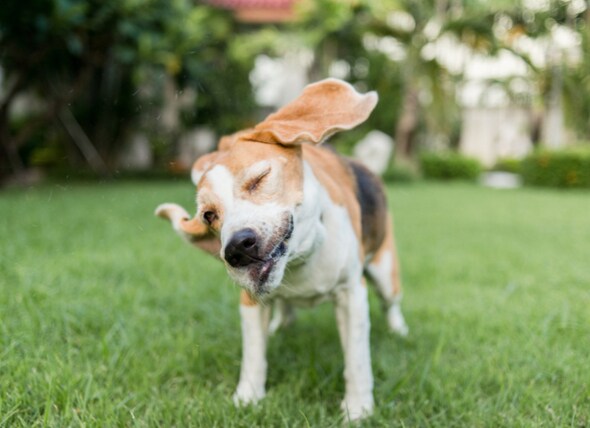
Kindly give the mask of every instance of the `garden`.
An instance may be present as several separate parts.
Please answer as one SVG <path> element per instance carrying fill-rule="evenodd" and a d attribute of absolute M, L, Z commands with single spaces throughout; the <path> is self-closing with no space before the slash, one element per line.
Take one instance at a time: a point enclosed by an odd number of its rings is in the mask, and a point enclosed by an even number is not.
<path fill-rule="evenodd" d="M 267 396 L 258 405 L 238 408 L 232 401 L 241 363 L 240 291 L 220 261 L 180 240 L 153 212 L 159 204 L 173 200 L 195 213 L 195 188 L 189 177 L 195 158 L 213 150 L 220 137 L 256 124 L 308 84 L 330 76 L 345 80 L 362 93 L 375 89 L 381 98 L 367 122 L 326 142 L 343 155 L 358 157 L 358 143 L 377 131 L 386 148 L 377 154 L 394 223 L 403 287 L 403 310 L 411 333 L 405 338 L 391 333 L 374 288 L 370 286 L 371 355 L 375 386 L 375 414 L 353 426 L 512 427 L 590 427 L 590 287 L 590 31 L 590 8 L 579 0 L 523 1 L 410 1 L 268 0 L 268 9 L 249 9 L 250 1 L 41 0 L 26 7 L 9 1 L 0 12 L 0 427 L 124 426 L 153 427 L 347 426 L 339 407 L 344 388 L 344 363 L 332 304 L 297 311 L 296 322 L 269 338 Z M 488 177 L 509 178 L 509 185 L 489 186 Z"/>

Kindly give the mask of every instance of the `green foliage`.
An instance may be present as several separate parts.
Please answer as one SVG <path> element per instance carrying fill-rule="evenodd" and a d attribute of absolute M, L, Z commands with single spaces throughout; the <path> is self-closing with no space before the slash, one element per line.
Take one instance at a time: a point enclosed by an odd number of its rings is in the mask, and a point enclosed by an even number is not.
<path fill-rule="evenodd" d="M 0 9 L 0 64 L 4 72 L 5 94 L 27 93 L 37 95 L 43 107 L 38 120 L 28 120 L 31 127 L 50 127 L 62 132 L 61 144 L 66 146 L 72 142 L 59 125 L 59 113 L 68 108 L 108 164 L 114 160 L 122 142 L 139 127 L 158 135 L 162 133 L 159 112 L 167 82 L 174 81 L 178 90 L 192 89 L 197 94 L 195 104 L 185 107 L 182 117 L 182 125 L 189 127 L 199 124 L 207 124 L 222 132 L 234 131 L 251 123 L 255 105 L 248 77 L 255 53 L 251 50 L 235 58 L 229 54 L 238 26 L 228 12 L 188 0 L 116 0 L 94 1 L 72 0 L 38 0 L 29 3 L 24 9 L 16 2 L 10 1 Z M 8 134 L 3 128 L 14 97 L 0 98 L 0 134 Z M 26 135 L 10 133 L 0 143 L 21 146 L 31 137 Z M 71 147 L 63 151 L 71 155 L 78 150 Z"/>
<path fill-rule="evenodd" d="M 532 154 L 525 159 L 522 164 L 522 175 L 525 184 L 536 186 L 571 188 L 590 188 L 590 148 L 582 146 L 578 148 L 555 151 L 542 150 Z"/>
<path fill-rule="evenodd" d="M 382 176 L 383 180 L 388 183 L 409 183 L 417 181 L 420 177 L 418 172 L 415 169 L 408 165 L 399 164 L 395 162 L 390 162 L 387 168 Z"/>
<path fill-rule="evenodd" d="M 446 180 L 453 179 L 475 180 L 481 172 L 482 168 L 480 164 L 477 160 L 461 155 L 457 153 L 448 151 L 439 153 L 431 152 L 424 153 L 420 155 L 420 167 L 425 178 Z"/>
<path fill-rule="evenodd" d="M 521 172 L 522 164 L 522 160 L 518 159 L 510 158 L 504 158 L 498 160 L 492 169 L 492 171 L 500 171 L 518 174 Z"/>
<path fill-rule="evenodd" d="M 500 43 L 494 34 L 493 27 L 497 11 L 506 4 L 494 8 L 475 2 L 419 2 L 402 0 L 368 1 L 305 0 L 300 5 L 301 27 L 310 46 L 314 48 L 316 59 L 313 70 L 314 78 L 325 77 L 334 61 L 344 62 L 349 70 L 347 79 L 365 89 L 376 89 L 382 96 L 376 110 L 368 121 L 370 126 L 395 137 L 401 156 L 412 156 L 425 136 L 451 136 L 460 122 L 460 111 L 455 94 L 461 71 L 449 69 L 439 55 L 424 55 L 439 39 L 452 38 L 467 47 L 485 54 L 498 52 Z"/>
<path fill-rule="evenodd" d="M 572 66 L 564 67 L 563 72 L 563 86 L 564 116 L 568 123 L 577 133 L 583 139 L 590 139 L 590 121 L 588 120 L 590 113 L 590 31 L 587 27 L 590 23 L 590 18 L 587 25 L 581 27 L 579 33 L 581 40 L 581 57 L 579 62 Z"/>
<path fill-rule="evenodd" d="M 378 15 L 381 11 L 370 1 L 352 1 L 324 0 L 314 1 L 306 0 L 298 3 L 299 22 L 290 29 L 301 41 L 314 50 L 315 59 L 310 72 L 312 79 L 317 80 L 330 76 L 331 66 L 336 62 L 348 69 L 345 79 L 363 91 L 374 90 L 382 95 L 375 109 L 364 126 L 365 130 L 350 138 L 354 140 L 368 129 L 377 129 L 390 135 L 394 134 L 402 103 L 404 87 L 403 66 L 391 60 L 386 53 L 374 48 L 367 48 L 366 38 L 376 36 L 373 27 L 375 20 L 383 19 L 385 15 Z"/>

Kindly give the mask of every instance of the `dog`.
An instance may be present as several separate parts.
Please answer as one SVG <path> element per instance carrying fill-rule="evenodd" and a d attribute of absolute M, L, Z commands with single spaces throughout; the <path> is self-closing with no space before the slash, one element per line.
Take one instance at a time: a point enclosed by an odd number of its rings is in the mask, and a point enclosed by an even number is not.
<path fill-rule="evenodd" d="M 392 221 L 388 213 L 383 187 L 379 179 L 360 163 L 346 159 L 319 145 L 335 133 L 354 128 L 368 118 L 379 98 L 375 92 L 360 94 L 348 83 L 335 79 L 327 79 L 307 86 L 298 98 L 268 117 L 255 127 L 221 139 L 217 150 L 198 159 L 192 168 L 191 177 L 197 188 L 197 212 L 193 219 L 180 205 L 168 203 L 158 206 L 156 215 L 169 220 L 177 233 L 191 243 L 222 260 L 230 277 L 241 287 L 240 310 L 243 346 L 239 382 L 232 399 L 238 405 L 256 403 L 264 397 L 267 368 L 266 352 L 267 336 L 292 319 L 293 307 L 313 305 L 326 300 L 334 301 L 338 329 L 344 355 L 345 394 L 341 407 L 350 421 L 371 415 L 374 405 L 369 336 L 370 325 L 367 287 L 364 275 L 372 280 L 384 304 L 390 329 L 405 337 L 408 329 L 400 308 L 401 290 L 398 259 L 394 241 Z M 275 311 L 271 320 L 271 305 Z"/>

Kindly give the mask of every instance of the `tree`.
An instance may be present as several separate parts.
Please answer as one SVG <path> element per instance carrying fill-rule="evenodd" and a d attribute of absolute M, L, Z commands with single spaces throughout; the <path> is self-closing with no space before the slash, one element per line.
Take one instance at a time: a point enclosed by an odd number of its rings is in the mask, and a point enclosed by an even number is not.
<path fill-rule="evenodd" d="M 315 49 L 317 57 L 315 75 L 326 74 L 331 63 L 337 60 L 345 60 L 349 65 L 351 81 L 363 81 L 367 87 L 375 88 L 387 96 L 381 98 L 380 105 L 382 109 L 374 126 L 394 136 L 396 143 L 396 157 L 410 158 L 415 152 L 418 132 L 421 128 L 426 130 L 426 134 L 451 136 L 456 133 L 459 111 L 456 101 L 457 84 L 461 79 L 463 70 L 449 70 L 445 63 L 435 55 L 427 55 L 426 51 L 445 37 L 453 37 L 457 45 L 464 45 L 470 49 L 493 54 L 499 49 L 493 30 L 495 12 L 479 2 L 434 0 L 421 2 L 408 0 L 360 1 L 340 2 L 335 0 L 308 1 L 302 11 L 303 28 Z M 367 67 L 356 67 L 359 61 Z"/>
<path fill-rule="evenodd" d="M 533 90 L 540 108 L 540 138 L 545 145 L 556 148 L 565 144 L 564 126 L 568 124 L 578 134 L 578 138 L 590 139 L 590 130 L 588 119 L 590 111 L 590 89 L 586 77 L 590 69 L 589 59 L 590 51 L 590 43 L 588 28 L 590 21 L 590 12 L 586 3 L 567 0 L 538 3 L 534 9 L 529 6 L 518 4 L 505 8 L 503 12 L 507 19 L 505 23 L 505 36 L 502 43 L 523 59 L 529 66 Z M 519 42 L 525 38 L 545 48 L 545 57 L 541 63 L 533 61 L 527 52 L 519 47 Z M 570 42 L 565 46 L 557 42 L 557 33 L 578 35 L 580 43 Z M 579 49 L 580 58 L 567 58 Z"/>
<path fill-rule="evenodd" d="M 27 160 L 22 155 L 22 148 L 34 134 L 51 130 L 59 134 L 59 144 L 67 147 L 68 158 L 75 166 L 86 163 L 103 173 L 112 169 L 122 143 L 129 132 L 145 122 L 157 131 L 157 115 L 154 111 L 160 103 L 163 83 L 166 77 L 173 79 L 180 89 L 191 85 L 197 92 L 197 106 L 185 115 L 186 124 L 211 122 L 223 130 L 233 128 L 228 122 L 247 122 L 254 106 L 248 82 L 248 72 L 252 65 L 246 60 L 237 61 L 225 55 L 237 26 L 228 14 L 205 5 L 194 5 L 192 1 L 140 0 L 34 0 L 25 7 L 12 0 L 0 7 L 0 65 L 4 73 L 4 94 L 0 100 L 0 148 L 6 156 L 0 156 L 0 177 L 23 170 Z M 17 127 L 10 117 L 15 98 L 24 93 L 36 96 L 41 101 L 42 109 Z M 151 113 L 151 120 L 140 120 Z"/>

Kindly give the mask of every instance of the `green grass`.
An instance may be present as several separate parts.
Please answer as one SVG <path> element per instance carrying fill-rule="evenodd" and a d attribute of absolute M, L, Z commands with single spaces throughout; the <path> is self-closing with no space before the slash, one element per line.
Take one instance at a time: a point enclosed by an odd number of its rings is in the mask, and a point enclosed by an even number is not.
<path fill-rule="evenodd" d="M 219 264 L 180 241 L 166 224 L 151 215 L 159 202 L 176 201 L 193 210 L 192 187 L 187 183 L 126 183 L 118 184 L 50 185 L 37 189 L 0 193 L 0 426 L 180 426 L 285 426 L 340 426 L 339 403 L 343 393 L 342 360 L 331 305 L 300 311 L 297 324 L 270 340 L 268 396 L 259 407 L 236 410 L 229 400 L 237 381 L 240 358 L 240 332 L 237 307 L 238 292 Z M 406 341 L 389 334 L 374 294 L 372 298 L 372 353 L 375 382 L 376 413 L 364 426 L 498 427 L 541 426 L 590 426 L 590 193 L 537 190 L 493 191 L 466 184 L 417 184 L 394 187 L 390 191 L 405 282 L 404 310 L 412 332 Z"/>

